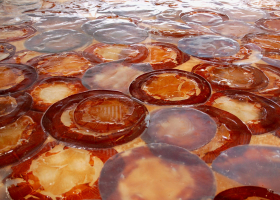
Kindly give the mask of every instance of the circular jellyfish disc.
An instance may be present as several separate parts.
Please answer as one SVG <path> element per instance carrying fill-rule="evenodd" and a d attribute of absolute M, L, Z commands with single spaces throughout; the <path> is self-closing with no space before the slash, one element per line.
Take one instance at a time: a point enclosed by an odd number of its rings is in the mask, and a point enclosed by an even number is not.
<path fill-rule="evenodd" d="M 84 34 L 74 30 L 66 29 L 59 29 L 55 30 L 47 31 L 45 32 L 37 35 L 27 40 L 24 45 L 28 49 L 34 51 L 42 52 L 47 53 L 56 53 L 65 51 L 69 51 L 83 46 L 88 43 L 91 42 L 92 38 Z"/>
<path fill-rule="evenodd" d="M 218 64 L 210 63 L 203 63 L 193 67 L 192 72 L 193 72 L 205 78 L 212 86 L 213 90 L 217 91 L 231 89 L 235 89 L 247 91 L 256 91 L 260 90 L 264 88 L 268 85 L 269 80 L 263 72 L 257 68 L 249 65 L 239 65 L 241 66 L 233 65 Z"/>
<path fill-rule="evenodd" d="M 177 46 L 169 43 L 161 42 L 154 42 L 150 43 L 145 43 L 145 47 L 146 46 L 148 50 L 146 59 L 141 62 L 148 63 L 152 66 L 154 70 L 165 69 L 169 69 L 174 68 L 179 65 L 186 62 L 190 59 L 190 56 L 184 53 L 177 48 Z"/>
<path fill-rule="evenodd" d="M 16 47 L 14 45 L 7 43 L 0 43 L 0 61 L 7 60 L 9 59 L 15 55 Z"/>
<path fill-rule="evenodd" d="M 280 195 L 276 194 L 272 191 L 266 188 L 254 186 L 243 186 L 239 187 L 231 188 L 222 192 L 215 196 L 214 200 L 226 200 L 224 199 L 231 200 L 242 200 L 251 198 L 255 198 L 259 197 L 259 199 L 267 199 L 280 200 Z"/>
<path fill-rule="evenodd" d="M 280 44 L 279 46 L 280 36 L 279 34 L 271 33 L 250 33 L 246 35 L 241 39 L 242 44 L 246 44 L 251 43 L 255 44 L 259 47 L 265 52 L 279 52 Z"/>
<path fill-rule="evenodd" d="M 79 30 L 82 24 L 83 24 L 88 20 L 85 18 L 69 16 L 45 16 L 47 17 L 43 17 L 33 25 L 42 31 L 46 30 L 55 29 L 77 29 Z"/>
<path fill-rule="evenodd" d="M 80 75 L 86 71 L 86 70 L 92 66 L 90 62 L 88 60 L 78 53 L 74 52 L 64 52 L 62 53 L 49 54 L 45 54 L 31 58 L 31 59 L 27 60 L 26 64 L 32 66 L 37 69 L 38 74 L 41 76 L 76 76 Z"/>
<path fill-rule="evenodd" d="M 229 149 L 225 151 L 221 154 L 213 161 L 212 166 L 213 170 L 223 175 L 244 185 L 249 186 L 254 186 L 265 187 L 271 189 L 277 193 L 280 192 L 279 184 L 280 184 L 280 147 L 267 146 L 241 145 Z"/>
<path fill-rule="evenodd" d="M 262 134 L 277 130 L 280 126 L 279 115 L 280 109 L 279 105 L 272 101 L 264 97 L 256 95 L 252 93 L 244 91 L 238 90 L 225 90 L 214 93 L 206 104 L 226 111 L 231 113 L 238 117 L 242 121 L 248 126 L 254 136 L 255 135 Z"/>
<path fill-rule="evenodd" d="M 221 8 L 222 12 L 226 14 L 231 18 L 229 19 L 244 21 L 252 22 L 258 20 L 258 19 L 266 17 L 267 14 L 262 10 L 258 9 L 255 9 L 251 7 L 244 7 L 238 6 L 240 7 L 225 7 Z"/>
<path fill-rule="evenodd" d="M 148 35 L 147 31 L 138 27 L 136 27 L 129 25 L 119 25 L 121 26 L 116 26 L 111 28 L 105 29 L 100 29 L 94 32 L 93 36 L 97 41 L 102 42 L 108 44 L 122 44 L 127 45 L 131 44 L 138 43 L 145 40 L 148 36 Z"/>
<path fill-rule="evenodd" d="M 240 47 L 237 41 L 234 40 L 229 38 L 219 36 L 211 35 L 201 35 L 203 36 L 199 36 L 187 38 L 180 39 L 178 43 L 178 48 L 182 51 L 190 55 L 200 57 L 223 57 L 230 56 L 235 54 L 239 51 Z"/>
<path fill-rule="evenodd" d="M 152 67 L 148 64 L 143 63 L 139 64 L 126 65 L 122 63 L 112 62 L 107 63 L 99 64 L 87 70 L 84 74 L 82 78 L 82 82 L 85 87 L 89 89 L 97 89 L 112 90 L 116 90 L 128 94 L 129 87 L 132 81 L 137 77 L 147 71 L 153 71 Z"/>
<path fill-rule="evenodd" d="M 275 67 L 271 65 L 264 64 L 260 64 L 256 63 L 256 67 L 258 67 L 267 77 L 269 81 L 269 83 L 266 87 L 256 93 L 261 96 L 265 96 L 267 98 L 274 96 L 276 97 L 279 96 L 280 92 L 280 85 L 277 84 L 277 83 L 280 78 L 280 69 L 279 67 Z"/>
<path fill-rule="evenodd" d="M 176 37 L 180 38 L 182 37 L 202 35 L 209 34 L 213 34 L 213 32 L 209 29 L 197 23 L 191 22 L 182 23 L 180 22 L 169 20 L 160 20 L 156 19 L 158 20 L 143 20 L 140 24 L 139 22 L 139 26 L 148 30 L 152 34 L 158 35 L 160 36 L 171 37 L 176 38 Z"/>
<path fill-rule="evenodd" d="M 101 63 L 117 61 L 123 61 L 127 63 L 135 63 L 140 62 L 146 58 L 148 53 L 148 49 L 142 44 L 130 45 L 114 45 L 99 43 L 92 45 L 87 48 L 83 51 L 83 55 L 89 60 L 94 63 Z"/>
<path fill-rule="evenodd" d="M 169 144 L 174 145 L 190 150 L 198 149 L 199 148 L 211 141 L 211 139 L 216 135 L 217 126 L 214 120 L 208 115 L 200 111 L 194 109 L 182 108 L 167 108 L 165 109 L 161 109 L 156 111 L 151 114 L 150 124 L 147 131 L 142 135 L 142 139 L 147 143 L 154 143 L 161 142 Z M 201 126 L 202 123 L 205 126 Z"/>
<path fill-rule="evenodd" d="M 14 122 L 20 117 L 26 113 L 30 108 L 32 104 L 32 97 L 27 93 L 22 93 L 24 94 L 18 93 L 14 93 L 16 94 L 11 94 L 4 96 L 0 96 L 0 125 L 1 127 Z"/>
<path fill-rule="evenodd" d="M 161 12 L 157 7 L 152 4 L 147 4 L 133 2 L 133 3 L 120 4 L 118 5 L 114 8 L 112 10 L 113 13 L 120 16 L 133 17 L 149 17 L 154 16 L 160 13 Z"/>
<path fill-rule="evenodd" d="M 43 112 L 46 111 L 49 106 L 56 102 L 69 96 L 77 93 L 86 91 L 86 89 L 82 84 L 80 79 L 75 77 L 67 77 L 55 76 L 57 77 L 52 77 L 39 80 L 33 85 L 31 89 L 29 89 L 29 92 L 33 99 L 33 102 L 32 109 Z"/>
<path fill-rule="evenodd" d="M 1 63 L 0 66 L 0 94 L 14 93 L 17 92 L 22 91 L 26 89 L 32 85 L 36 80 L 37 79 L 37 75 L 36 70 L 32 67 L 27 65 L 19 64 L 11 64 Z"/>
<path fill-rule="evenodd" d="M 211 88 L 209 83 L 202 77 L 190 72 L 174 69 L 167 69 L 163 70 L 160 70 L 149 72 L 137 77 L 131 84 L 129 89 L 130 93 L 133 97 L 138 99 L 146 103 L 157 105 L 191 105 L 203 103 L 207 101 L 211 94 Z"/>
<path fill-rule="evenodd" d="M 184 22 L 193 22 L 208 26 L 216 25 L 228 20 L 229 20 L 229 17 L 227 15 L 220 13 L 208 10 L 198 10 L 200 9 L 189 12 L 180 14 L 181 18 Z"/>
<path fill-rule="evenodd" d="M 148 111 L 145 106 L 120 92 L 105 90 L 92 90 L 72 95 L 53 104 L 45 113 L 42 120 L 42 125 L 46 131 L 58 140 L 74 145 L 93 148 L 106 148 L 126 143 L 134 139 L 143 133 L 147 129 L 149 117 Z"/>
<path fill-rule="evenodd" d="M 214 26 L 211 27 L 210 30 L 218 34 L 223 36 L 228 37 L 235 39 L 239 39 L 245 36 L 246 34 L 259 31 L 257 28 L 250 24 L 242 21 L 226 21 L 218 25 Z"/>
<path fill-rule="evenodd" d="M 100 193 L 103 200 L 118 200 L 138 198 L 145 199 L 160 200 L 164 199 L 167 200 L 182 199 L 186 200 L 191 199 L 212 199 L 215 194 L 216 187 L 215 184 L 215 180 L 212 172 L 205 162 L 195 155 L 182 148 L 166 144 L 157 143 L 128 150 L 118 154 L 109 159 L 105 164 L 100 174 L 99 185 Z"/>
<path fill-rule="evenodd" d="M 67 146 L 64 144 L 59 144 L 56 140 L 45 144 L 40 151 L 28 159 L 13 167 L 11 171 L 11 175 L 6 179 L 7 191 L 9 194 L 10 199 L 16 200 L 21 199 L 26 199 L 34 195 L 38 199 L 101 199 L 98 187 L 98 180 L 100 172 L 107 159 L 117 153 L 114 149 L 95 149 L 75 148 Z M 16 179 L 21 181 L 14 184 L 9 184 L 10 181 L 14 182 Z"/>
<path fill-rule="evenodd" d="M 26 38 L 31 36 L 36 33 L 37 30 L 33 27 L 28 25 L 18 25 L 20 26 L 15 25 L 12 25 L 8 26 L 0 27 L 0 33 L 1 39 L 0 37 L 0 42 L 8 42 L 22 40 Z"/>
<path fill-rule="evenodd" d="M 20 161 L 35 152 L 44 142 L 47 138 L 47 134 L 43 131 L 41 125 L 41 121 L 42 113 L 30 111 L 21 116 L 14 122 L 1 127 L 0 132 L 1 136 L 0 147 L 0 168 L 11 164 Z"/>

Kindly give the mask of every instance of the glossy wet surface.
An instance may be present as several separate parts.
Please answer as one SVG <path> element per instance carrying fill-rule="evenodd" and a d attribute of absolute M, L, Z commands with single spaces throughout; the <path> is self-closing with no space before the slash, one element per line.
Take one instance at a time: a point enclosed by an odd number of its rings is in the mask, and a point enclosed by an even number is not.
<path fill-rule="evenodd" d="M 66 51 L 69 51 L 80 47 L 83 46 L 91 41 L 90 37 L 77 31 L 69 29 L 60 29 L 58 30 L 48 31 L 41 34 L 35 36 L 26 41 L 25 44 L 26 48 L 30 50 L 47 53 L 54 53 Z"/>
<path fill-rule="evenodd" d="M 216 124 L 211 117 L 203 113 L 193 109 L 172 108 L 170 109 L 162 109 L 155 112 L 151 113 L 150 125 L 146 133 L 143 134 L 142 139 L 147 143 L 165 143 L 178 146 L 190 150 L 198 149 L 199 148 L 210 142 L 216 133 L 217 129 Z M 201 126 L 201 124 L 205 124 L 205 126 Z"/>
<path fill-rule="evenodd" d="M 50 54 L 39 56 L 37 56 L 29 60 L 28 60 L 27 64 L 32 66 L 37 69 L 38 73 L 38 74 L 42 75 L 51 76 L 73 76 L 81 74 L 90 67 L 91 67 L 91 63 L 89 61 L 79 54 L 75 52 L 63 52 L 65 53 L 57 54 Z"/>
<path fill-rule="evenodd" d="M 38 111 L 46 111 L 48 107 L 60 100 L 65 98 L 71 95 L 81 92 L 86 91 L 86 89 L 82 84 L 80 79 L 72 77 L 55 77 L 51 78 L 48 78 L 37 81 L 35 84 L 29 91 L 33 99 L 33 103 L 32 108 Z"/>
<path fill-rule="evenodd" d="M 150 66 L 140 66 L 140 68 L 135 67 L 135 65 L 126 65 L 119 63 L 108 63 L 104 64 L 101 64 L 87 70 L 84 74 L 82 79 L 83 83 L 83 85 L 89 89 L 100 89 L 117 90 L 127 94 L 129 93 L 129 87 L 132 81 L 140 75 L 146 72 L 147 71 L 152 71 L 152 67 Z"/>
<path fill-rule="evenodd" d="M 94 90 L 73 95 L 54 104 L 48 109 L 42 121 L 44 129 L 55 138 L 62 141 L 81 146 L 96 147 L 110 147 L 123 144 L 134 139 L 143 133 L 147 127 L 149 116 L 148 112 L 144 105 L 141 104 L 132 99 L 128 96 L 116 91 Z"/>
<path fill-rule="evenodd" d="M 152 144 L 147 146 L 136 148 L 119 154 L 111 158 L 105 165 L 101 172 L 99 186 L 102 199 L 114 199 L 116 200 L 126 198 L 130 199 L 134 197 L 140 197 L 146 199 L 155 199 L 155 200 L 164 198 L 169 200 L 182 198 L 185 199 L 194 199 L 211 198 L 215 192 L 215 187 L 213 174 L 206 164 L 197 157 L 186 150 L 178 147 L 165 144 Z"/>
<path fill-rule="evenodd" d="M 0 0 L 0 104 L 0 199 L 46 199 L 76 200 L 97 199 L 147 200 L 214 199 L 218 193 L 225 191 L 222 195 L 237 193 L 239 199 L 269 199 L 271 194 L 280 193 L 273 185 L 276 179 L 273 173 L 277 155 L 265 155 L 268 164 L 262 165 L 262 148 L 269 147 L 280 148 L 279 111 L 280 96 L 279 47 L 279 3 L 275 0 L 201 0 L 197 1 L 183 0 L 120 0 L 40 0 Z M 247 184 L 236 179 L 237 175 L 229 176 L 216 168 L 217 161 L 229 151 L 233 151 L 237 159 L 228 166 L 240 169 L 252 158 L 257 162 L 257 167 L 249 165 L 243 172 L 242 178 L 250 177 L 250 186 L 244 190 L 243 186 Z M 135 149 L 154 142 L 167 143 L 178 146 L 154 151 L 147 150 L 140 156 Z M 257 144 L 255 153 L 243 156 L 246 160 L 238 161 L 241 155 L 236 147 L 254 148 Z M 105 161 L 118 152 L 120 168 L 113 165 L 107 169 Z M 104 180 L 98 174 L 104 169 L 111 178 Z M 249 174 L 263 165 L 260 170 L 268 169 L 262 173 Z M 41 146 L 46 138 L 49 144 L 45 147 Z M 113 174 L 118 170 L 123 170 L 120 176 Z M 108 184 L 108 179 L 113 189 L 103 186 Z M 183 162 L 187 157 L 195 160 Z M 208 171 L 212 178 L 205 178 Z M 40 154 L 36 154 L 43 148 L 47 148 Z M 219 165 L 227 165 L 224 159 Z M 255 196 L 243 196 L 249 192 Z M 95 154 L 90 153 L 94 148 Z M 258 179 L 264 174 L 265 178 Z"/>
<path fill-rule="evenodd" d="M 28 88 L 29 87 L 34 83 L 37 78 L 37 74 L 34 68 L 31 67 L 27 65 L 19 64 L 2 64 L 4 63 L 0 64 L 0 79 L 1 77 L 0 84 L 0 94 L 4 94 L 16 92 L 21 91 Z"/>
<path fill-rule="evenodd" d="M 191 55 L 199 57 L 221 57 L 230 56 L 235 54 L 239 51 L 240 47 L 238 43 L 232 39 L 218 36 L 208 35 L 204 35 L 202 36 L 198 36 L 190 38 L 181 39 L 178 44 L 178 48 L 184 52 Z"/>
<path fill-rule="evenodd" d="M 212 165 L 213 169 L 214 170 L 244 185 L 251 185 L 269 188 L 278 193 L 279 193 L 279 189 L 278 185 L 279 183 L 278 173 L 279 167 L 279 147 L 261 146 L 239 146 L 228 150 L 222 153 L 219 157 L 215 159 Z"/>
<path fill-rule="evenodd" d="M 263 72 L 254 67 L 247 65 L 230 65 L 208 64 L 201 64 L 194 67 L 192 71 L 197 74 L 201 75 L 209 81 L 212 87 L 216 91 L 230 89 L 237 89 L 247 91 L 257 91 L 266 88 L 268 85 L 269 80 Z"/>
<path fill-rule="evenodd" d="M 261 134 L 278 129 L 279 125 L 278 124 L 278 120 L 279 105 L 268 99 L 248 92 L 233 90 L 227 90 L 219 92 L 212 95 L 210 100 L 207 103 L 207 105 L 211 105 L 220 109 L 225 110 L 235 115 L 239 118 L 249 127 L 253 134 Z"/>
<path fill-rule="evenodd" d="M 104 163 L 108 158 L 117 152 L 111 149 L 101 150 L 94 150 L 76 149 L 52 142 L 48 142 L 44 147 L 34 158 L 21 163 L 21 169 L 14 168 L 12 174 L 7 181 L 9 194 L 13 199 L 17 199 L 32 195 L 42 199 L 45 198 L 83 198 L 100 198 L 100 195 L 97 189 L 97 180 Z M 9 185 L 14 181 L 15 181 L 20 177 L 25 177 L 20 183 Z M 79 163 L 74 161 L 79 158 Z M 50 171 L 52 175 L 50 177 Z"/>
<path fill-rule="evenodd" d="M 206 101 L 210 95 L 211 88 L 205 80 L 199 76 L 192 73 L 187 72 L 178 70 L 161 70 L 157 71 L 146 73 L 138 77 L 134 80 L 130 86 L 130 92 L 132 96 L 144 102 L 152 104 L 161 105 L 176 105 L 187 104 L 189 105 L 202 103 Z"/>

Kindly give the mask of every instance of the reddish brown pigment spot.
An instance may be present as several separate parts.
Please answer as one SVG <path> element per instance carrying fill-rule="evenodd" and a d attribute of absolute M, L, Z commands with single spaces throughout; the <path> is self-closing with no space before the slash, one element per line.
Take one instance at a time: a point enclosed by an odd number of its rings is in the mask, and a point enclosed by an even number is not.
<path fill-rule="evenodd" d="M 211 64 L 206 63 L 200 64 L 195 66 L 192 70 L 193 72 L 202 76 L 209 81 L 213 89 L 217 91 L 221 90 L 230 89 L 236 89 L 250 91 L 256 91 L 266 87 L 268 84 L 268 79 L 262 71 L 254 67 L 247 65 L 233 65 Z"/>
<path fill-rule="evenodd" d="M 198 89 L 198 84 L 194 81 L 186 78 L 184 77 L 180 77 L 173 74 L 165 74 L 157 76 L 151 78 L 147 83 L 143 84 L 142 89 L 150 95 L 157 99 L 164 99 L 172 101 L 175 101 L 187 99 L 191 96 L 193 95 L 198 96 L 201 92 L 199 88 Z"/>
<path fill-rule="evenodd" d="M 32 66 L 36 68 L 37 69 L 39 74 L 47 75 L 52 76 L 71 76 L 78 75 L 82 73 L 91 66 L 90 62 L 86 59 L 77 53 L 71 53 L 73 52 L 69 53 L 53 54 L 36 57 L 28 61 L 27 64 Z"/>
<path fill-rule="evenodd" d="M 130 92 L 134 97 L 139 99 L 142 101 L 153 104 L 164 105 L 194 104 L 201 103 L 207 100 L 210 94 L 210 88 L 207 82 L 199 76 L 189 72 L 177 70 L 160 70 L 147 73 L 140 76 L 135 79 L 130 86 Z"/>

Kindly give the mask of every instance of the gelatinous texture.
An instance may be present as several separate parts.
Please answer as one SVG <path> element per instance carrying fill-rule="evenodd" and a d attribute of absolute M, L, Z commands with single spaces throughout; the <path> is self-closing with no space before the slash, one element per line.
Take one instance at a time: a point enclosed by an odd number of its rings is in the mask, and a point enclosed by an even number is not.
<path fill-rule="evenodd" d="M 84 100 L 79 103 L 75 109 L 74 114 L 74 119 L 76 124 L 88 130 L 94 131 L 100 133 L 116 132 L 129 127 L 133 126 L 133 125 L 139 116 L 135 114 L 134 101 L 129 101 L 125 98 L 119 98 L 107 96 L 103 97 L 91 97 Z"/>
<path fill-rule="evenodd" d="M 203 63 L 193 67 L 192 72 L 198 74 L 206 79 L 212 86 L 213 90 L 217 91 L 222 90 L 235 89 L 249 91 L 258 91 L 268 86 L 269 80 L 263 72 L 257 68 L 247 65 L 239 65 L 241 66 L 233 65 L 227 65 L 207 63 Z"/>
<path fill-rule="evenodd" d="M 148 49 L 143 45 L 142 44 L 130 45 L 112 45 L 100 43 L 99 43 L 92 45 L 83 51 L 83 55 L 89 60 L 92 62 L 96 63 L 100 63 L 116 61 L 121 60 L 128 63 L 135 63 L 140 62 L 146 58 L 148 53 Z"/>
<path fill-rule="evenodd" d="M 96 14 L 96 7 L 98 7 L 100 2 L 101 1 L 97 1 L 79 0 L 74 0 L 70 1 L 64 1 L 63 4 L 60 4 L 60 8 L 58 5 L 56 9 L 59 11 L 63 10 L 61 11 L 65 12 L 72 13 L 75 15 L 80 16 L 91 16 Z"/>
<path fill-rule="evenodd" d="M 179 14 L 183 11 L 179 9 L 180 10 L 176 9 L 167 9 L 165 10 L 156 16 L 157 19 L 160 20 L 171 20 L 175 21 L 179 19 L 180 19 L 180 18 Z M 163 3 L 166 2 L 165 0 Z"/>
<path fill-rule="evenodd" d="M 279 96 L 280 94 L 280 69 L 276 67 L 269 65 L 264 64 L 260 64 L 256 63 L 256 65 L 259 69 L 263 71 L 266 76 L 268 77 L 269 81 L 268 86 L 259 91 L 258 92 L 259 95 L 266 96 Z"/>
<path fill-rule="evenodd" d="M 101 64 L 87 70 L 84 74 L 82 78 L 82 82 L 85 87 L 89 89 L 97 89 L 116 90 L 125 93 L 129 93 L 128 88 L 129 90 L 129 86 L 134 79 L 140 75 L 148 71 L 153 71 L 152 67 L 145 64 L 132 65 L 128 65 L 120 63 L 116 63 L 112 62 L 113 63 L 107 63 Z"/>
<path fill-rule="evenodd" d="M 36 57 L 32 59 L 28 60 L 27 64 L 32 66 L 35 67 L 40 75 L 59 76 L 72 76 L 79 75 L 85 72 L 88 68 L 92 66 L 90 62 L 78 53 L 74 52 L 63 52 L 65 53 L 55 54 L 49 54 Z"/>
<path fill-rule="evenodd" d="M 157 35 L 164 36 L 179 37 L 190 36 L 194 36 L 208 34 L 212 34 L 214 33 L 207 28 L 199 24 L 191 22 L 186 23 L 182 23 L 174 21 L 168 20 L 143 20 L 139 25 L 139 26 L 147 29 L 151 33 Z"/>
<path fill-rule="evenodd" d="M 8 43 L 0 43 L 0 61 L 6 60 L 14 56 L 16 49 L 17 48 L 13 45 Z"/>
<path fill-rule="evenodd" d="M 231 148 L 225 151 L 213 161 L 212 165 L 212 169 L 217 172 L 246 186 L 256 186 L 268 188 L 278 193 L 280 192 L 279 185 L 279 169 L 280 148 L 278 147 L 266 146 L 242 145 L 235 147 Z"/>
<path fill-rule="evenodd" d="M 256 26 L 267 31 L 272 32 L 278 32 L 280 31 L 280 27 L 279 22 L 280 22 L 280 18 L 276 18 L 268 19 L 262 18 L 264 19 L 259 19 L 259 20 L 255 22 Z"/>
<path fill-rule="evenodd" d="M 54 53 L 66 51 L 69 51 L 83 46 L 90 42 L 91 42 L 92 38 L 84 34 L 74 30 L 66 29 L 58 29 L 56 30 L 47 31 L 45 32 L 37 35 L 27 40 L 26 40 L 24 44 L 27 49 L 34 51 L 42 52 L 47 53 Z"/>
<path fill-rule="evenodd" d="M 138 43 L 146 39 L 148 35 L 148 33 L 144 30 L 140 28 L 128 25 L 121 25 L 117 26 L 117 24 L 115 27 L 105 28 L 101 28 L 93 33 L 93 36 L 97 41 L 109 44 L 131 44 Z"/>
<path fill-rule="evenodd" d="M 258 29 L 250 24 L 246 23 L 242 21 L 227 21 L 225 22 L 215 26 L 213 26 L 209 29 L 216 33 L 221 35 L 235 39 L 238 39 L 244 37 L 246 34 L 259 31 L 258 30 Z"/>
<path fill-rule="evenodd" d="M 26 1 L 26 0 L 18 2 L 19 1 L 10 0 L 8 0 L 4 2 L 3 6 L 4 6 L 6 10 L 16 10 L 18 14 L 19 13 L 22 13 L 28 11 L 35 10 L 41 7 L 42 3 L 40 0 L 32 0 Z"/>
<path fill-rule="evenodd" d="M 37 56 L 43 55 L 42 54 L 42 53 L 34 51 L 24 50 L 20 50 L 22 51 L 17 51 L 12 58 L 2 61 L 5 63 L 13 63 L 22 64 L 26 64 L 27 61 Z"/>
<path fill-rule="evenodd" d="M 30 86 L 35 82 L 37 78 L 37 74 L 35 69 L 34 68 L 27 65 L 19 64 L 6 64 L 2 63 L 4 64 L 0 64 L 0 94 L 14 93 L 15 92 L 21 91 L 26 89 Z"/>
<path fill-rule="evenodd" d="M 263 54 L 262 60 L 271 65 L 278 67 L 280 67 L 280 52 L 269 51 L 261 53 Z"/>
<path fill-rule="evenodd" d="M 12 94 L 5 96 L 0 96 L 0 127 L 1 127 L 14 122 L 20 117 L 26 113 L 30 109 L 32 102 L 32 97 L 27 93 L 22 93 L 24 94 L 18 93 L 14 94 Z"/>
<path fill-rule="evenodd" d="M 96 20 L 90 21 L 86 23 L 82 26 L 83 30 L 88 34 L 94 37 L 97 41 L 108 44 L 122 44 L 127 45 L 131 44 L 138 43 L 144 40 L 148 37 L 148 32 L 136 26 L 135 23 L 130 22 L 126 20 L 118 19 L 98 19 Z"/>
<path fill-rule="evenodd" d="M 134 3 L 130 3 L 120 4 L 114 7 L 111 11 L 117 15 L 121 16 L 132 17 L 138 17 L 142 18 L 149 17 L 159 14 L 161 11 L 155 6 L 151 4 L 147 3 L 143 4 L 142 2 L 132 2 Z"/>
<path fill-rule="evenodd" d="M 164 200 L 185 199 L 211 199 L 215 194 L 215 181 L 212 172 L 206 164 L 196 156 L 184 149 L 175 146 L 164 144 L 150 144 L 150 145 L 136 148 L 117 154 L 106 162 L 101 172 L 99 183 L 99 187 L 102 199 L 105 200 L 142 199 Z"/>
<path fill-rule="evenodd" d="M 200 59 L 223 64 L 228 63 L 232 63 L 237 65 L 244 64 L 249 64 L 258 62 L 262 57 L 262 53 L 260 48 L 254 44 L 247 44 L 245 45 L 241 45 L 239 51 L 235 54 L 231 56 L 225 57 L 215 57 L 211 58 L 201 57 Z"/>
<path fill-rule="evenodd" d="M 178 43 L 178 48 L 182 51 L 190 55 L 196 56 L 199 57 L 224 57 L 231 56 L 235 54 L 239 51 L 240 47 L 238 43 L 234 40 L 229 38 L 219 36 L 207 35 L 202 35 L 204 36 L 199 36 L 181 39 Z"/>
<path fill-rule="evenodd" d="M 206 114 L 201 112 L 194 109 L 180 108 L 168 108 L 155 111 L 151 115 L 150 123 L 147 131 L 141 136 L 143 140 L 147 143 L 165 143 L 182 147 L 188 150 L 192 150 L 197 149 L 203 146 L 209 142 L 215 136 L 217 127 L 215 121 L 211 117 Z M 200 125 L 203 124 L 203 126 Z"/>
<path fill-rule="evenodd" d="M 120 20 L 124 22 L 131 22 L 135 24 L 137 24 L 142 21 L 140 18 L 135 17 L 129 18 L 131 17 L 125 17 L 113 14 L 109 13 L 111 14 L 106 15 L 102 15 L 97 17 L 96 20 L 91 21 L 91 22 L 85 24 L 95 24 L 96 22 L 98 23 L 102 23 L 102 24 L 104 23 L 100 20 L 97 19 L 103 19 L 103 21 L 106 20 L 110 20 L 107 22 L 111 23 L 112 21 L 109 19 L 116 19 Z"/>
<path fill-rule="evenodd" d="M 268 99 L 248 92 L 235 90 L 226 90 L 224 91 L 218 92 L 212 95 L 210 99 L 207 103 L 207 105 L 211 105 L 213 106 L 229 112 L 235 115 L 243 121 L 249 128 L 254 135 L 261 134 L 276 130 L 280 126 L 279 116 L 280 108 L 277 104 L 272 101 Z"/>
<path fill-rule="evenodd" d="M 82 84 L 80 79 L 79 78 L 69 77 L 52 77 L 50 78 L 42 79 L 35 83 L 35 84 L 29 91 L 33 99 L 33 103 L 32 107 L 34 110 L 41 111 L 46 111 L 46 109 L 54 103 L 69 96 L 77 93 L 82 92 L 87 90 Z"/>
<path fill-rule="evenodd" d="M 16 162 L 29 155 L 33 152 L 37 150 L 43 143 L 46 140 L 47 136 L 43 131 L 40 124 L 42 114 L 40 113 L 30 111 L 24 115 L 20 117 L 14 122 L 1 127 L 0 132 L 0 167 L 2 167 Z"/>
<path fill-rule="evenodd" d="M 122 144 L 132 140 L 141 134 L 147 128 L 148 112 L 144 106 L 121 93 L 116 91 L 97 90 L 93 90 L 87 92 L 76 94 L 66 98 L 54 104 L 48 109 L 43 118 L 42 123 L 44 129 L 56 139 L 80 146 L 93 147 L 109 147 Z"/>
<path fill-rule="evenodd" d="M 58 198 L 63 200 L 78 199 L 101 199 L 97 185 L 99 176 L 101 169 L 108 158 L 118 153 L 113 149 L 101 149 L 91 150 L 71 148 L 55 142 L 51 143 L 47 143 L 39 153 L 22 163 L 12 168 L 13 170 L 12 174 L 6 180 L 6 186 L 7 184 L 9 194 L 13 200 L 31 198 L 40 199 L 54 199 Z"/>
<path fill-rule="evenodd" d="M 280 47 L 280 35 L 275 34 L 263 33 L 249 33 L 242 38 L 242 42 L 243 44 L 254 43 L 265 51 L 271 51 L 278 52 Z"/>
<path fill-rule="evenodd" d="M 0 116 L 7 115 L 11 113 L 16 108 L 17 104 L 16 99 L 10 96 L 3 96 L 1 97 L 0 98 Z"/>
<path fill-rule="evenodd" d="M 279 1 L 275 0 L 246 0 L 245 2 L 250 6 L 256 8 L 266 9 L 269 10 L 273 9 L 278 8 L 280 4 L 279 5 Z"/>
<path fill-rule="evenodd" d="M 136 78 L 131 84 L 129 89 L 132 96 L 146 103 L 160 105 L 190 105 L 203 103 L 207 101 L 211 94 L 211 88 L 208 82 L 203 78 L 193 73 L 179 70 L 171 69 L 167 69 L 165 70 L 160 70 L 146 73 Z"/>
<path fill-rule="evenodd" d="M 143 61 L 144 63 L 148 63 L 152 66 L 154 70 L 165 69 L 169 69 L 174 68 L 179 65 L 189 60 L 190 56 L 186 54 L 181 51 L 175 45 L 168 43 L 158 42 L 154 42 L 152 43 L 146 43 L 145 45 L 148 49 L 147 58 Z"/>
<path fill-rule="evenodd" d="M 61 29 L 80 29 L 81 27 L 87 20 L 86 18 L 77 17 L 73 16 L 49 16 L 45 17 L 42 17 L 38 22 L 34 23 L 34 26 L 39 29 L 42 30 Z"/>
<path fill-rule="evenodd" d="M 168 8 L 180 8 L 181 2 L 180 0 L 153 0 L 153 2 L 152 0 L 153 4 L 159 6 L 159 5 L 164 6 Z M 159 14 L 161 14 L 165 11 L 163 11 Z M 159 15 L 158 13 L 157 17 Z"/>
<path fill-rule="evenodd" d="M 8 124 L 2 127 L 1 128 L 0 133 L 1 137 L 0 148 L 0 154 L 3 154 L 12 150 L 16 147 L 22 144 L 22 143 L 29 135 L 32 130 L 32 128 L 33 122 L 31 118 L 25 116 L 21 116 L 23 117 L 18 118 L 14 123 Z"/>
<path fill-rule="evenodd" d="M 266 13 L 263 10 L 238 6 L 240 7 L 224 7 L 222 8 L 222 12 L 226 14 L 230 17 L 230 19 L 236 20 L 253 22 L 261 18 L 262 18 L 266 17 Z"/>
<path fill-rule="evenodd" d="M 29 25 L 25 26 L 10 26 L 0 27 L 0 42 L 5 42 L 16 41 L 24 39 L 33 35 L 36 31 L 36 29 L 31 26 L 27 26 Z"/>
<path fill-rule="evenodd" d="M 220 13 L 208 10 L 196 10 L 189 12 L 180 14 L 181 18 L 184 22 L 193 22 L 208 26 L 216 25 L 228 20 L 229 20 L 229 17 L 227 15 Z"/>
<path fill-rule="evenodd" d="M 225 150 L 235 146 L 245 144 L 249 144 L 251 137 L 251 133 L 247 126 L 238 118 L 232 114 L 228 112 L 219 109 L 211 106 L 202 105 L 194 108 L 205 113 L 214 119 L 217 125 L 217 132 L 214 138 L 207 144 L 201 148 L 194 151 L 192 151 L 206 162 L 210 163 Z"/>
<path fill-rule="evenodd" d="M 23 14 L 22 15 L 18 13 L 13 13 L 15 14 L 11 14 L 7 16 L 0 16 L 0 22 L 1 26 L 19 25 L 23 26 L 24 25 L 32 25 L 33 22 L 32 21 L 31 17 L 27 15 Z"/>
<path fill-rule="evenodd" d="M 279 10 L 273 10 L 268 12 L 268 17 L 276 18 L 280 17 L 280 13 Z M 264 18 L 266 18 L 265 16 Z"/>
<path fill-rule="evenodd" d="M 262 188 L 264 187 L 250 186 L 242 186 L 240 187 L 232 188 L 224 191 L 215 196 L 214 200 L 235 200 L 254 199 L 260 199 L 265 200 L 267 199 L 280 200 L 280 195 L 276 194 L 272 191 L 270 189 Z"/>
<path fill-rule="evenodd" d="M 104 18 L 98 18 L 95 20 L 94 20 L 87 22 L 84 24 L 82 26 L 83 31 L 90 35 L 92 35 L 98 30 L 102 28 L 102 29 L 107 28 L 111 28 L 116 26 L 125 25 L 130 26 L 137 27 L 133 20 L 130 18 L 125 19 L 119 18 L 115 18 L 108 17 Z"/>

